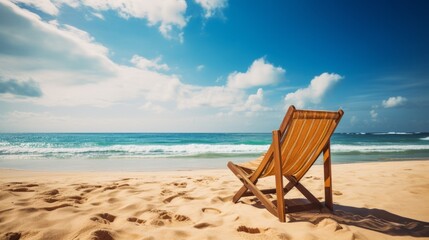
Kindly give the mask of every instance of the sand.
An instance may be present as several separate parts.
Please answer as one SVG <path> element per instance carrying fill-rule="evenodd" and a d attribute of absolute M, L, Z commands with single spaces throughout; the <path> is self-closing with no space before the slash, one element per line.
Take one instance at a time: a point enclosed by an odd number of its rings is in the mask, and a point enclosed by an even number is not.
<path fill-rule="evenodd" d="M 208 239 L 394 239 L 429 239 L 429 161 L 409 161 L 374 163 L 333 165 L 334 214 L 318 211 L 299 213 L 288 215 L 286 223 L 281 223 L 272 215 L 253 197 L 243 198 L 237 205 L 231 202 L 232 196 L 241 185 L 237 179 L 228 169 L 166 172 L 94 172 L 90 173 L 72 172 L 65 173 L 51 172 L 36 172 L 12 170 L 0 170 L 0 239 Z M 317 197 L 323 199 L 323 166 L 315 165 L 301 182 Z M 271 187 L 274 182 L 274 178 L 266 178 L 257 183 L 263 187 Z M 289 199 L 303 198 L 296 190 L 286 194 Z"/>

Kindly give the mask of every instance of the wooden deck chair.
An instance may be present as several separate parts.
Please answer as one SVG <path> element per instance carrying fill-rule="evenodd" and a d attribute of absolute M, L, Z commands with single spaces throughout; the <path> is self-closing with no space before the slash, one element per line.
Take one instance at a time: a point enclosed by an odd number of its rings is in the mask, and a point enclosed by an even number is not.
<path fill-rule="evenodd" d="M 332 211 L 333 210 L 332 189 L 331 166 L 330 138 L 344 113 L 341 109 L 337 112 L 325 111 L 297 110 L 294 106 L 290 106 L 281 124 L 279 130 L 272 131 L 272 143 L 265 155 L 254 161 L 240 164 L 235 164 L 231 162 L 227 164 L 230 169 L 239 179 L 244 184 L 233 197 L 234 204 L 243 196 L 256 196 L 269 212 L 278 217 L 281 222 L 285 222 L 286 217 L 286 213 L 308 210 L 317 208 L 321 209 L 323 206 L 314 195 L 313 195 L 299 182 L 303 177 L 323 151 L 324 172 L 325 206 Z M 285 194 L 290 191 L 294 186 L 311 202 L 309 204 L 290 206 L 285 204 Z M 275 175 L 275 188 L 271 189 L 260 190 L 256 187 L 257 179 Z M 277 202 L 276 205 L 267 198 L 264 194 L 273 194 L 276 193 Z M 288 180 L 288 184 L 283 185 L 283 176 Z"/>

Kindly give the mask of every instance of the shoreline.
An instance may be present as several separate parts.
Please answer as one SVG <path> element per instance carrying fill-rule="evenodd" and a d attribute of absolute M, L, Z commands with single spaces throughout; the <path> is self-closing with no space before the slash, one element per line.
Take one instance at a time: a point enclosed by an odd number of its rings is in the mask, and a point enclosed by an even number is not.
<path fill-rule="evenodd" d="M 253 159 L 243 158 L 223 158 L 222 161 L 221 167 L 217 166 L 211 167 L 182 167 L 182 169 L 174 169 L 163 167 L 159 167 L 152 170 L 151 169 L 129 170 L 128 169 L 134 166 L 129 165 L 126 169 L 114 170 L 92 169 L 85 169 L 84 166 L 79 169 L 66 169 L 68 170 L 54 168 L 48 169 L 15 168 L 11 167 L 4 167 L 0 166 L 0 171 L 17 171 L 36 172 L 53 173 L 51 172 L 66 173 L 113 173 L 118 172 L 123 173 L 127 172 L 134 173 L 148 173 L 155 172 L 153 173 L 166 172 L 185 172 L 206 171 L 210 171 L 223 170 L 228 169 L 226 165 L 229 160 L 235 163 L 250 161 Z M 338 165 L 361 164 L 371 164 L 397 162 L 420 162 L 429 161 L 429 158 L 423 158 L 387 158 L 380 161 L 367 161 L 345 162 L 335 162 L 335 158 L 333 159 L 332 164 L 334 166 Z M 323 165 L 320 157 L 314 164 L 314 166 L 318 166 Z M 116 159 L 108 159 L 111 161 L 120 161 L 122 160 Z M 82 161 L 81 159 L 68 159 L 71 160 L 77 160 Z M 94 161 L 94 159 L 90 160 L 86 159 L 84 161 Z M 103 161 L 103 159 L 96 159 L 100 161 Z M 113 165 L 108 168 L 114 167 L 116 165 Z M 149 160 L 147 159 L 143 159 L 142 161 Z M 55 164 L 55 162 L 51 162 L 49 163 Z M 165 158 L 160 160 L 166 160 Z M 215 164 L 219 166 L 219 163 Z M 58 159 L 61 161 L 62 159 Z"/>
<path fill-rule="evenodd" d="M 130 172 L 119 171 L 107 172 L 56 172 L 0 169 L 0 239 L 9 239 L 6 234 L 17 236 L 23 239 L 150 239 L 353 239 L 429 239 L 429 160 L 338 164 L 333 164 L 334 213 L 307 212 L 288 214 L 287 223 L 281 223 L 252 197 L 245 197 L 238 204 L 231 203 L 232 196 L 241 185 L 240 181 L 227 169 L 214 169 L 183 171 Z M 314 165 L 301 181 L 316 197 L 323 201 L 323 165 Z M 257 183 L 263 188 L 273 187 L 274 180 L 268 176 Z M 293 190 L 285 196 L 288 200 L 300 199 L 302 195 Z"/>

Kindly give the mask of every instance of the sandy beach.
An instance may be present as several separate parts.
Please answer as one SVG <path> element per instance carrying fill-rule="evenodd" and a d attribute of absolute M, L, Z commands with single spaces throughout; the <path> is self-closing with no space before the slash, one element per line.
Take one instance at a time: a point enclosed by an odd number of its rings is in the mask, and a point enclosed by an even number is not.
<path fill-rule="evenodd" d="M 232 194 L 242 185 L 228 169 L 166 172 L 38 172 L 0 169 L 0 239 L 213 239 L 414 239 L 429 239 L 429 161 L 392 162 L 343 164 L 333 165 L 334 213 L 320 212 L 306 212 L 287 215 L 287 223 L 281 223 L 272 215 L 253 197 L 248 197 L 236 204 L 231 203 Z M 323 170 L 321 165 L 314 165 L 301 182 L 317 197 L 323 199 Z M 271 187 L 274 182 L 274 178 L 266 178 L 257 183 L 263 187 Z M 302 198 L 296 190 L 287 194 L 288 200 Z"/>

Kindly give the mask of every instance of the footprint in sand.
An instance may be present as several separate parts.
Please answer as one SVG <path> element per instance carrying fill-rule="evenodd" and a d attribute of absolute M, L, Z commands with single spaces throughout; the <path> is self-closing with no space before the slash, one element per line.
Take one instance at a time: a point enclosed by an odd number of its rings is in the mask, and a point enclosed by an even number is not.
<path fill-rule="evenodd" d="M 215 208 L 202 208 L 202 212 L 207 213 L 218 214 L 222 213 L 221 211 Z"/>
<path fill-rule="evenodd" d="M 21 233 L 17 232 L 10 232 L 6 233 L 2 239 L 9 240 L 19 240 L 21 237 Z"/>
<path fill-rule="evenodd" d="M 185 192 L 180 192 L 163 200 L 163 203 L 169 203 L 174 199 L 178 197 L 183 196 L 187 193 Z"/>
<path fill-rule="evenodd" d="M 251 234 L 257 234 L 262 233 L 267 230 L 269 229 L 267 229 L 253 228 L 242 225 L 240 226 L 236 229 L 238 233 L 239 232 L 243 232 Z"/>
<path fill-rule="evenodd" d="M 73 205 L 69 204 L 63 204 L 59 205 L 50 207 L 41 208 L 48 211 L 58 210 L 57 209 L 66 207 L 70 207 Z"/>
<path fill-rule="evenodd" d="M 53 203 L 58 201 L 58 199 L 52 198 L 45 198 L 44 201 L 48 203 Z"/>
<path fill-rule="evenodd" d="M 276 236 L 281 240 L 288 240 L 292 238 L 288 235 L 289 234 L 284 233 L 281 233 Z"/>
<path fill-rule="evenodd" d="M 187 183 L 185 182 L 177 182 L 173 183 L 174 186 L 180 188 L 186 188 L 187 187 Z"/>
<path fill-rule="evenodd" d="M 103 189 L 103 191 L 112 190 L 116 189 L 118 186 L 116 185 L 110 185 L 112 186 L 108 186 Z"/>
<path fill-rule="evenodd" d="M 127 221 L 132 222 L 139 224 L 143 224 L 147 221 L 134 217 L 131 217 L 127 218 Z"/>
<path fill-rule="evenodd" d="M 174 219 L 177 221 L 181 222 L 190 221 L 190 218 L 188 216 L 176 214 L 175 216 L 174 214 Z"/>
<path fill-rule="evenodd" d="M 65 197 L 64 200 L 69 201 L 71 201 L 77 204 L 83 204 L 87 199 L 81 196 L 67 196 L 69 197 Z"/>
<path fill-rule="evenodd" d="M 114 239 L 109 231 L 105 230 L 96 230 L 98 231 L 94 231 L 91 235 L 91 240 L 112 240 Z"/>
<path fill-rule="evenodd" d="M 34 192 L 35 190 L 29 188 L 37 187 L 40 185 L 36 184 L 28 184 L 21 182 L 9 182 L 6 186 L 11 188 L 5 190 L 12 192 Z"/>
<path fill-rule="evenodd" d="M 163 189 L 161 192 L 162 197 L 163 196 L 168 195 L 174 192 L 170 191 L 172 190 L 167 189 Z"/>
<path fill-rule="evenodd" d="M 338 191 L 333 191 L 333 194 L 339 196 L 339 195 L 343 195 L 342 192 Z"/>
<path fill-rule="evenodd" d="M 187 216 L 178 214 L 176 214 L 163 210 L 153 209 L 148 212 L 149 213 L 150 213 L 149 219 L 145 220 L 142 221 L 146 222 L 150 222 L 148 223 L 155 226 L 163 226 L 170 223 L 175 222 L 187 222 L 192 220 Z M 134 218 L 129 218 L 130 220 L 134 220 Z M 136 221 L 138 220 L 136 217 Z"/>
<path fill-rule="evenodd" d="M 108 213 L 100 213 L 95 216 L 90 218 L 90 220 L 97 222 L 99 222 L 105 224 L 109 224 L 113 222 L 116 218 L 117 217 Z"/>
<path fill-rule="evenodd" d="M 100 185 L 94 185 L 82 184 L 78 184 L 80 185 L 76 188 L 74 189 L 78 191 L 83 190 L 83 193 L 88 193 L 93 191 L 97 189 L 103 187 Z"/>
<path fill-rule="evenodd" d="M 218 180 L 218 178 L 210 177 L 205 177 L 203 178 L 196 179 L 192 182 L 199 184 L 209 184 L 211 182 Z"/>
<path fill-rule="evenodd" d="M 53 196 L 59 194 L 59 191 L 57 189 L 53 189 L 53 190 L 46 191 L 42 193 L 42 195 L 46 195 Z"/>
<path fill-rule="evenodd" d="M 215 226 L 209 223 L 203 222 L 204 223 L 200 223 L 193 226 L 195 228 L 199 229 L 203 229 L 205 228 Z"/>
<path fill-rule="evenodd" d="M 16 187 L 18 188 L 14 188 L 8 189 L 8 191 L 15 192 L 34 192 L 34 190 L 24 187 Z"/>

